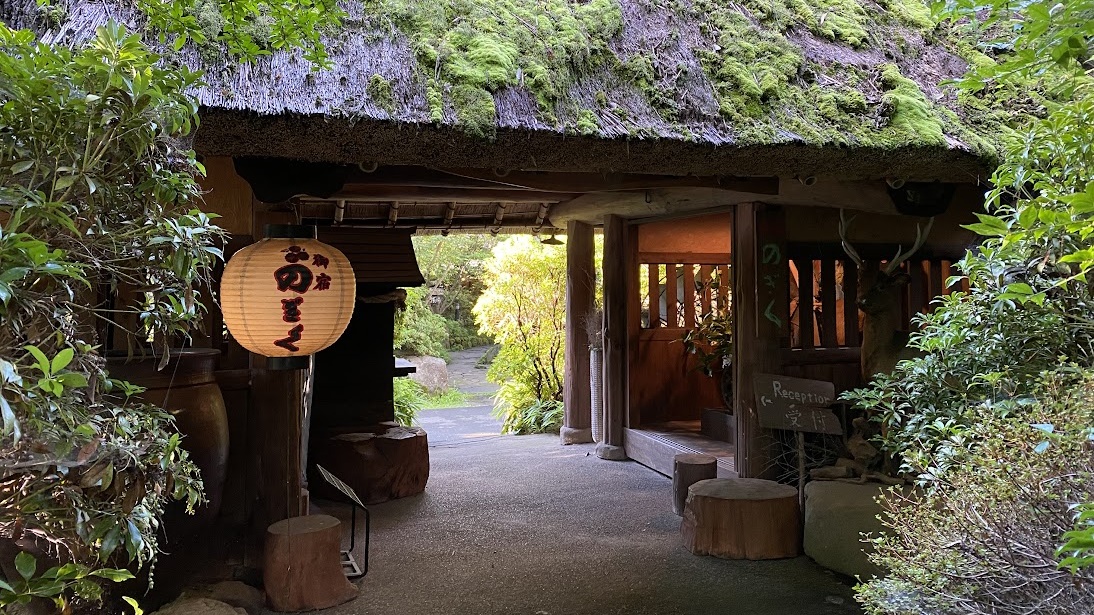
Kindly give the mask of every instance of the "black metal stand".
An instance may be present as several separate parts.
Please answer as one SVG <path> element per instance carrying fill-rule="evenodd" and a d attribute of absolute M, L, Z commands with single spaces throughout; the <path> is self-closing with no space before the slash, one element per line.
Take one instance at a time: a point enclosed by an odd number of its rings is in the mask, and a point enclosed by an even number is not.
<path fill-rule="evenodd" d="M 346 577 L 351 579 L 361 577 L 367 574 L 368 570 L 370 537 L 370 515 L 369 510 L 365 507 L 361 507 L 365 516 L 365 535 L 363 561 L 363 567 L 358 564 L 354 557 L 356 529 L 356 516 L 357 504 L 351 502 L 351 511 L 350 544 L 348 550 L 341 551 L 342 559 L 342 566 Z"/>
<path fill-rule="evenodd" d="M 341 565 L 347 578 L 358 578 L 367 574 L 369 565 L 370 529 L 370 514 L 353 489 L 332 474 L 320 465 L 316 464 L 317 469 L 322 477 L 331 485 L 346 496 L 350 500 L 351 508 L 351 519 L 349 549 L 341 551 Z M 363 567 L 359 565 L 354 557 L 356 529 L 356 511 L 359 506 L 363 510 L 365 517 L 365 535 L 363 561 Z"/>

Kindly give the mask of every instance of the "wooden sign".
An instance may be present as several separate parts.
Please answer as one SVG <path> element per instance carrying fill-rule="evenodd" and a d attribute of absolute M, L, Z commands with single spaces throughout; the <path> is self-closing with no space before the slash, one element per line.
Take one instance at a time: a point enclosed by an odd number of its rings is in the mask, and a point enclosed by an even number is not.
<path fill-rule="evenodd" d="M 754 377 L 754 391 L 760 426 L 768 428 L 805 432 L 835 434 L 843 434 L 843 429 L 837 416 L 825 407 L 835 402 L 835 388 L 832 383 L 784 376 L 758 373 Z"/>

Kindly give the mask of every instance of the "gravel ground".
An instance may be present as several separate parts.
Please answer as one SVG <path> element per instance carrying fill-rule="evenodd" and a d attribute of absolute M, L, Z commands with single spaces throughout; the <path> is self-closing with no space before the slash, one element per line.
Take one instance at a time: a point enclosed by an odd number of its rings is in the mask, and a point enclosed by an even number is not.
<path fill-rule="evenodd" d="M 805 558 L 760 562 L 732 561 L 693 556 L 683 548 L 679 534 L 679 518 L 671 511 L 671 481 L 637 463 L 604 461 L 595 456 L 592 445 L 560 446 L 556 435 L 474 438 L 431 446 L 431 478 L 425 494 L 373 506 L 370 574 L 357 582 L 362 592 L 356 600 L 323 612 L 335 615 L 427 615 L 438 614 L 511 615 L 647 615 L 770 614 L 833 615 L 859 613 L 847 584 Z M 318 502 L 325 512 L 348 519 L 348 507 Z"/>

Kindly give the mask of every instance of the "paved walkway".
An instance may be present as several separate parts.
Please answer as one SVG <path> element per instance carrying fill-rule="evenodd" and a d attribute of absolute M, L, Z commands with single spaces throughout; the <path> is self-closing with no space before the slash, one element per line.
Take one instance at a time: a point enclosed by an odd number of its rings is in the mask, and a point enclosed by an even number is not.
<path fill-rule="evenodd" d="M 467 394 L 468 406 L 458 408 L 427 409 L 420 412 L 417 421 L 427 432 L 431 448 L 459 446 L 475 441 L 500 437 L 501 421 L 492 416 L 493 397 L 499 387 L 486 379 L 486 368 L 478 366 L 479 359 L 489 350 L 485 346 L 452 353 L 448 364 L 449 386 Z"/>
<path fill-rule="evenodd" d="M 671 480 L 636 463 L 604 461 L 595 456 L 593 445 L 559 446 L 557 436 L 500 436 L 487 407 L 423 411 L 422 422 L 430 437 L 431 475 L 425 494 L 369 507 L 372 513 L 372 542 L 369 574 L 357 583 L 362 593 L 356 600 L 323 612 L 336 615 L 858 615 L 850 586 L 805 558 L 758 562 L 732 561 L 693 556 L 681 545 L 680 520 L 672 511 Z M 348 519 L 348 507 L 319 501 L 324 511 Z"/>

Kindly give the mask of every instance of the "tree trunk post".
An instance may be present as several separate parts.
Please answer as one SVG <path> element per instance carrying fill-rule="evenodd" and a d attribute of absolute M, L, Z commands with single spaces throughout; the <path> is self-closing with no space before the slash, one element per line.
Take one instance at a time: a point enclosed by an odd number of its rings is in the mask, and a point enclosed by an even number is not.
<path fill-rule="evenodd" d="M 735 468 L 741 478 L 760 478 L 771 472 L 769 451 L 764 450 L 763 443 L 769 439 L 770 431 L 760 427 L 755 407 L 753 377 L 758 372 L 778 373 L 779 331 L 764 313 L 769 310 L 777 317 L 781 317 L 778 309 L 768 305 L 760 305 L 760 267 L 767 261 L 771 261 L 770 244 L 776 245 L 779 260 L 786 261 L 777 246 L 781 238 L 782 211 L 777 209 L 765 210 L 763 204 L 748 203 L 738 205 L 735 209 L 732 250 L 734 265 L 733 282 L 734 328 L 735 412 L 737 420 L 737 435 Z"/>
<path fill-rule="evenodd" d="M 597 455 L 602 459 L 626 460 L 623 444 L 624 421 L 627 410 L 626 392 L 628 328 L 627 261 L 627 231 L 626 220 L 616 215 L 605 215 L 604 222 L 605 248 L 603 266 L 604 274 L 605 338 L 604 372 L 605 376 L 605 439 L 597 448 Z"/>
<path fill-rule="evenodd" d="M 595 306 L 594 232 L 590 224 L 578 221 L 569 221 L 567 227 L 567 258 L 564 379 L 564 422 L 560 432 L 561 445 L 592 442 L 591 417 L 590 360 L 588 337 L 585 331 L 585 319 Z"/>

